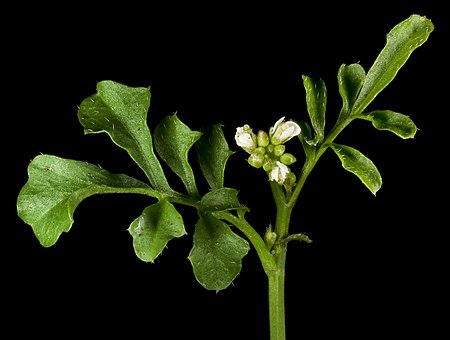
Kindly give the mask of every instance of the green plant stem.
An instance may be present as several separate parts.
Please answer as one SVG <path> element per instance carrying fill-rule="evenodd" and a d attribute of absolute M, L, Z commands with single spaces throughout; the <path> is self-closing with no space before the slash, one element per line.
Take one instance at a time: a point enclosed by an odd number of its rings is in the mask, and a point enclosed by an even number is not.
<path fill-rule="evenodd" d="M 284 246 L 277 250 L 276 260 L 278 265 L 278 271 L 268 276 L 268 289 L 269 311 L 270 335 L 271 340 L 286 340 L 285 319 L 285 298 L 284 294 L 285 282 L 285 270 L 286 252 L 287 248 Z"/>
<path fill-rule="evenodd" d="M 287 242 L 283 241 L 288 235 L 290 221 L 293 205 L 288 204 L 282 187 L 272 180 L 270 183 L 277 210 L 274 230 L 277 235 L 277 240 L 272 250 L 272 254 L 277 264 L 277 271 L 268 274 L 268 290 L 269 308 L 270 340 L 282 340 L 286 339 L 285 310 L 285 269 L 287 249 Z"/>

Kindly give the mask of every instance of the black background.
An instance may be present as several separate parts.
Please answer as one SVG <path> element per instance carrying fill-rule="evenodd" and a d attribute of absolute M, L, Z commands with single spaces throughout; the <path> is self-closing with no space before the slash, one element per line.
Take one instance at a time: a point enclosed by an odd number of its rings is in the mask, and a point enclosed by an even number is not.
<path fill-rule="evenodd" d="M 28 226 L 16 216 L 16 196 L 27 179 L 26 169 L 30 160 L 40 153 L 92 162 L 108 170 L 144 179 L 143 175 L 124 151 L 114 145 L 106 134 L 84 135 L 77 118 L 77 104 L 96 91 L 96 82 L 110 79 L 131 86 L 151 87 L 152 97 L 148 120 L 151 130 L 164 117 L 175 112 L 193 131 L 221 122 L 233 154 L 226 169 L 225 185 L 239 189 L 241 202 L 250 207 L 249 219 L 261 234 L 274 219 L 274 205 L 264 173 L 245 165 L 246 154 L 234 144 L 235 127 L 248 123 L 255 129 L 268 129 L 279 117 L 308 120 L 301 74 L 324 79 L 328 90 L 327 125 L 329 129 L 341 107 L 336 78 L 339 65 L 359 62 L 367 71 L 385 44 L 386 32 L 415 12 L 430 18 L 436 27 L 428 41 L 414 52 L 392 83 L 370 104 L 372 109 L 389 109 L 409 115 L 420 129 L 414 139 L 402 140 L 391 133 L 375 130 L 369 122 L 355 121 L 335 141 L 358 148 L 376 164 L 383 178 L 383 186 L 375 197 L 351 174 L 343 170 L 337 157 L 328 150 L 306 183 L 293 217 L 291 232 L 306 232 L 314 242 L 308 245 L 293 242 L 288 250 L 286 293 L 287 338 L 315 339 L 327 335 L 359 338 L 426 334 L 430 335 L 444 325 L 444 275 L 448 268 L 445 258 L 444 234 L 448 226 L 445 211 L 448 202 L 444 144 L 447 90 L 445 86 L 449 35 L 445 10 L 431 1 L 392 1 L 388 4 L 353 3 L 296 5 L 227 3 L 166 6 L 128 4 L 99 6 L 67 5 L 66 9 L 25 6 L 4 14 L 13 18 L 4 31 L 3 148 L 4 196 L 2 232 L 2 322 L 17 334 L 109 336 L 119 334 L 150 339 L 194 338 L 268 339 L 267 280 L 253 248 L 243 260 L 243 270 L 229 288 L 219 292 L 207 291 L 196 281 L 187 257 L 191 248 L 195 211 L 181 206 L 188 236 L 172 240 L 154 264 L 143 263 L 135 256 L 127 227 L 150 202 L 146 197 L 127 195 L 101 195 L 88 198 L 77 207 L 73 228 L 50 248 L 41 247 Z M 299 167 L 303 158 L 298 141 L 287 144 L 292 153 L 298 147 Z M 180 183 L 168 173 L 176 188 Z"/>

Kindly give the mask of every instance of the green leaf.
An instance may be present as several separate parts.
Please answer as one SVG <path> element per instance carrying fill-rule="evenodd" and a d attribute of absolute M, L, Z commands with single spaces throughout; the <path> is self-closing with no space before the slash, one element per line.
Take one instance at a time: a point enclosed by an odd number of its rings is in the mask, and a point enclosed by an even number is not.
<path fill-rule="evenodd" d="M 348 171 L 356 175 L 367 188 L 375 195 L 377 191 L 381 188 L 382 183 L 382 179 L 380 174 L 378 170 L 371 160 L 366 157 L 359 151 L 351 147 L 339 144 L 334 143 L 330 145 L 335 152 L 338 156 L 342 163 L 342 166 Z"/>
<path fill-rule="evenodd" d="M 194 274 L 198 282 L 206 289 L 218 291 L 227 288 L 241 271 L 242 265 L 242 259 L 248 252 L 250 248 L 247 241 L 234 233 L 227 224 L 211 215 L 212 214 L 206 214 L 201 216 L 196 226 L 193 237 L 194 245 L 188 257 L 193 267 Z"/>
<path fill-rule="evenodd" d="M 110 136 L 114 143 L 126 150 L 132 158 L 141 168 L 145 173 L 151 184 L 156 190 L 174 194 L 174 191 L 170 188 L 162 169 L 161 165 L 153 152 L 152 139 L 147 123 L 147 114 L 150 104 L 150 92 L 148 88 L 139 87 L 135 88 L 130 87 L 111 81 L 102 81 L 97 84 L 97 93 L 83 100 L 78 111 L 78 117 L 80 122 L 83 126 L 86 134 L 106 132 Z"/>
<path fill-rule="evenodd" d="M 42 245 L 48 247 L 56 243 L 62 232 L 68 232 L 73 224 L 73 215 L 76 208 L 82 200 L 94 194 L 115 193 L 124 193 L 157 194 L 148 185 L 138 180 L 123 174 L 113 174 L 94 165 L 80 161 L 65 159 L 49 155 L 39 155 L 32 160 L 28 167 L 28 180 L 19 193 L 17 201 L 18 216 L 26 223 L 32 227 L 34 233 Z"/>
<path fill-rule="evenodd" d="M 302 77 L 305 90 L 306 90 L 306 98 L 307 110 L 310 117 L 312 126 L 316 133 L 316 135 L 314 143 L 322 142 L 324 137 L 325 121 L 325 115 L 327 99 L 327 90 L 324 81 L 322 80 L 317 81 L 307 76 L 303 75 Z"/>
<path fill-rule="evenodd" d="M 197 131 L 193 131 L 182 122 L 175 114 L 168 116 L 159 123 L 155 129 L 154 133 L 155 147 L 159 155 L 167 164 L 181 179 L 187 190 L 189 195 L 195 197 L 199 196 L 195 181 L 193 171 L 188 161 L 188 152 L 197 140 L 201 137 L 202 133 Z"/>
<path fill-rule="evenodd" d="M 314 146 L 314 142 L 310 125 L 306 122 L 300 121 L 297 123 L 299 124 L 301 128 L 301 132 L 298 136 L 302 144 L 305 154 L 308 159 L 312 159 L 315 155 L 316 149 Z"/>
<path fill-rule="evenodd" d="M 207 130 L 195 145 L 196 145 L 198 159 L 201 170 L 209 185 L 213 190 L 222 188 L 224 184 L 224 173 L 226 164 L 229 158 L 233 153 L 229 148 L 223 132 L 221 124 L 216 124 Z"/>
<path fill-rule="evenodd" d="M 413 51 L 424 43 L 434 29 L 434 26 L 430 20 L 425 17 L 414 14 L 410 17 L 396 25 L 387 35 L 387 43 L 377 58 L 365 77 L 363 85 L 354 105 L 352 114 L 361 114 L 371 102 L 393 79 L 399 70 L 405 63 Z"/>
<path fill-rule="evenodd" d="M 343 103 L 343 105 L 339 117 L 338 122 L 345 120 L 348 116 L 361 88 L 364 81 L 365 75 L 365 71 L 363 67 L 359 64 L 355 64 L 347 65 L 343 64 L 339 69 L 338 74 L 338 80 L 339 90 Z"/>
<path fill-rule="evenodd" d="M 224 187 L 224 188 L 217 189 L 207 193 L 202 198 L 200 202 L 201 209 L 205 211 L 217 211 L 238 209 L 242 209 L 246 210 L 249 209 L 240 204 L 237 196 L 238 192 L 236 189 Z"/>
<path fill-rule="evenodd" d="M 417 132 L 417 128 L 413 121 L 406 115 L 396 112 L 388 110 L 380 110 L 358 115 L 355 117 L 371 121 L 374 127 L 380 130 L 386 130 L 391 132 L 404 139 L 413 138 Z"/>
<path fill-rule="evenodd" d="M 169 241 L 174 238 L 178 238 L 186 234 L 182 217 L 171 203 L 164 199 L 157 203 L 145 208 L 142 214 L 132 222 L 128 230 L 133 238 L 133 245 L 135 252 L 139 259 L 146 262 L 153 262 L 158 257 Z"/>

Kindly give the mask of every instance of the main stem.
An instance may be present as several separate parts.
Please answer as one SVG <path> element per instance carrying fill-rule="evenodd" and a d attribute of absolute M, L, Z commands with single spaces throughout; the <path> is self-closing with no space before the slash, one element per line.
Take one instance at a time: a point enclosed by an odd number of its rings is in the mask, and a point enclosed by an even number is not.
<path fill-rule="evenodd" d="M 291 214 L 293 207 L 286 202 L 286 198 L 281 186 L 271 180 L 271 187 L 274 197 L 276 203 L 277 213 L 274 231 L 277 235 L 277 241 L 272 249 L 272 253 L 277 264 L 277 271 L 267 273 L 268 279 L 269 318 L 270 326 L 270 340 L 286 340 L 285 317 L 285 270 L 287 247 L 287 243 L 282 241 L 288 236 L 288 232 Z"/>
<path fill-rule="evenodd" d="M 270 340 L 286 340 L 285 321 L 285 299 L 284 295 L 285 281 L 285 271 L 286 251 L 286 247 L 284 247 L 277 256 L 277 262 L 279 268 L 277 272 L 271 275 L 268 275 L 268 293 L 269 303 Z"/>

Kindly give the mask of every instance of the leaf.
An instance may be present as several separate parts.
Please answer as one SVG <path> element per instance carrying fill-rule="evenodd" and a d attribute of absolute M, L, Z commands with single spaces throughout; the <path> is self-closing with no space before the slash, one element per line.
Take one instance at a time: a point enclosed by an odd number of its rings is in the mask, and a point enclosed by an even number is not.
<path fill-rule="evenodd" d="M 330 145 L 335 152 L 338 156 L 342 163 L 342 166 L 348 171 L 356 175 L 375 196 L 377 191 L 381 188 L 382 183 L 382 179 L 380 174 L 378 170 L 371 160 L 366 157 L 359 151 L 351 147 L 339 144 L 334 143 Z"/>
<path fill-rule="evenodd" d="M 228 225 L 210 214 L 206 214 L 201 216 L 196 226 L 193 237 L 194 242 L 193 247 L 188 257 L 193 267 L 194 274 L 198 282 L 206 289 L 218 291 L 227 288 L 241 271 L 242 265 L 242 258 L 249 252 L 249 246 L 248 242 L 239 236 L 232 232 Z"/>
<path fill-rule="evenodd" d="M 157 126 L 154 131 L 155 147 L 159 155 L 167 164 L 181 179 L 187 190 L 189 195 L 195 197 L 199 196 L 195 181 L 193 171 L 188 161 L 188 153 L 190 149 L 199 138 L 201 137 L 202 133 L 197 131 L 193 131 L 179 120 L 176 113 L 163 119 Z"/>
<path fill-rule="evenodd" d="M 237 196 L 238 192 L 236 189 L 224 187 L 213 191 L 209 192 L 203 196 L 200 202 L 201 209 L 204 211 L 220 211 L 227 210 L 240 209 L 249 210 L 240 204 Z"/>
<path fill-rule="evenodd" d="M 138 180 L 123 174 L 113 174 L 94 165 L 80 161 L 65 159 L 49 155 L 39 155 L 32 160 L 28 167 L 28 180 L 19 193 L 17 201 L 18 216 L 26 223 L 32 227 L 35 235 L 43 246 L 48 247 L 56 243 L 62 232 L 68 232 L 73 224 L 73 215 L 76 208 L 82 200 L 94 194 L 115 193 L 126 193 L 130 192 L 148 194 L 152 192 L 151 188 L 146 184 Z"/>
<path fill-rule="evenodd" d="M 377 58 L 365 77 L 363 85 L 354 105 L 352 114 L 361 114 L 370 103 L 393 79 L 399 70 L 405 63 L 413 51 L 424 43 L 434 29 L 434 26 L 430 20 L 425 17 L 414 14 L 410 17 L 396 25 L 387 35 L 387 43 Z"/>
<path fill-rule="evenodd" d="M 318 142 L 322 142 L 324 137 L 325 121 L 325 115 L 327 99 L 327 90 L 324 81 L 322 80 L 317 81 L 307 76 L 303 75 L 302 77 L 305 90 L 306 90 L 306 98 L 307 110 L 311 120 L 312 126 L 316 133 L 315 142 L 315 146 Z"/>
<path fill-rule="evenodd" d="M 305 122 L 301 121 L 297 123 L 301 126 L 301 132 L 298 136 L 302 144 L 305 154 L 308 159 L 312 159 L 315 155 L 316 149 L 314 146 L 314 142 L 313 140 L 311 128 L 307 122 Z"/>
<path fill-rule="evenodd" d="M 110 136 L 114 143 L 126 150 L 132 158 L 145 173 L 151 184 L 156 190 L 172 194 L 174 194 L 167 181 L 160 163 L 153 152 L 152 139 L 147 123 L 147 114 L 150 104 L 150 100 L 151 96 L 148 88 L 139 87 L 133 88 L 111 81 L 102 81 L 97 84 L 97 93 L 83 100 L 78 111 L 78 117 L 80 122 L 83 126 L 86 134 L 106 132 Z"/>
<path fill-rule="evenodd" d="M 351 112 L 351 109 L 357 97 L 365 78 L 365 71 L 363 67 L 359 64 L 355 64 L 347 65 L 343 64 L 339 69 L 338 74 L 338 80 L 339 90 L 343 103 L 343 104 L 338 120 L 338 122 L 345 120 Z"/>
<path fill-rule="evenodd" d="M 221 188 L 224 186 L 224 173 L 226 164 L 229 158 L 234 153 L 229 148 L 223 132 L 221 124 L 216 124 L 206 131 L 195 145 L 196 145 L 198 159 L 200 166 L 202 172 L 209 185 L 213 190 Z"/>
<path fill-rule="evenodd" d="M 404 139 L 413 138 L 417 132 L 417 128 L 413 121 L 406 115 L 396 112 L 388 110 L 379 110 L 375 111 L 356 116 L 356 118 L 359 118 L 371 121 L 374 127 L 380 130 L 387 130 L 391 132 Z"/>
<path fill-rule="evenodd" d="M 133 245 L 135 252 L 139 259 L 146 262 L 153 262 L 158 257 L 169 241 L 174 238 L 178 238 L 186 234 L 182 217 L 171 203 L 166 200 L 162 200 L 157 203 L 145 208 L 142 214 L 132 222 L 128 230 L 133 238 Z"/>

